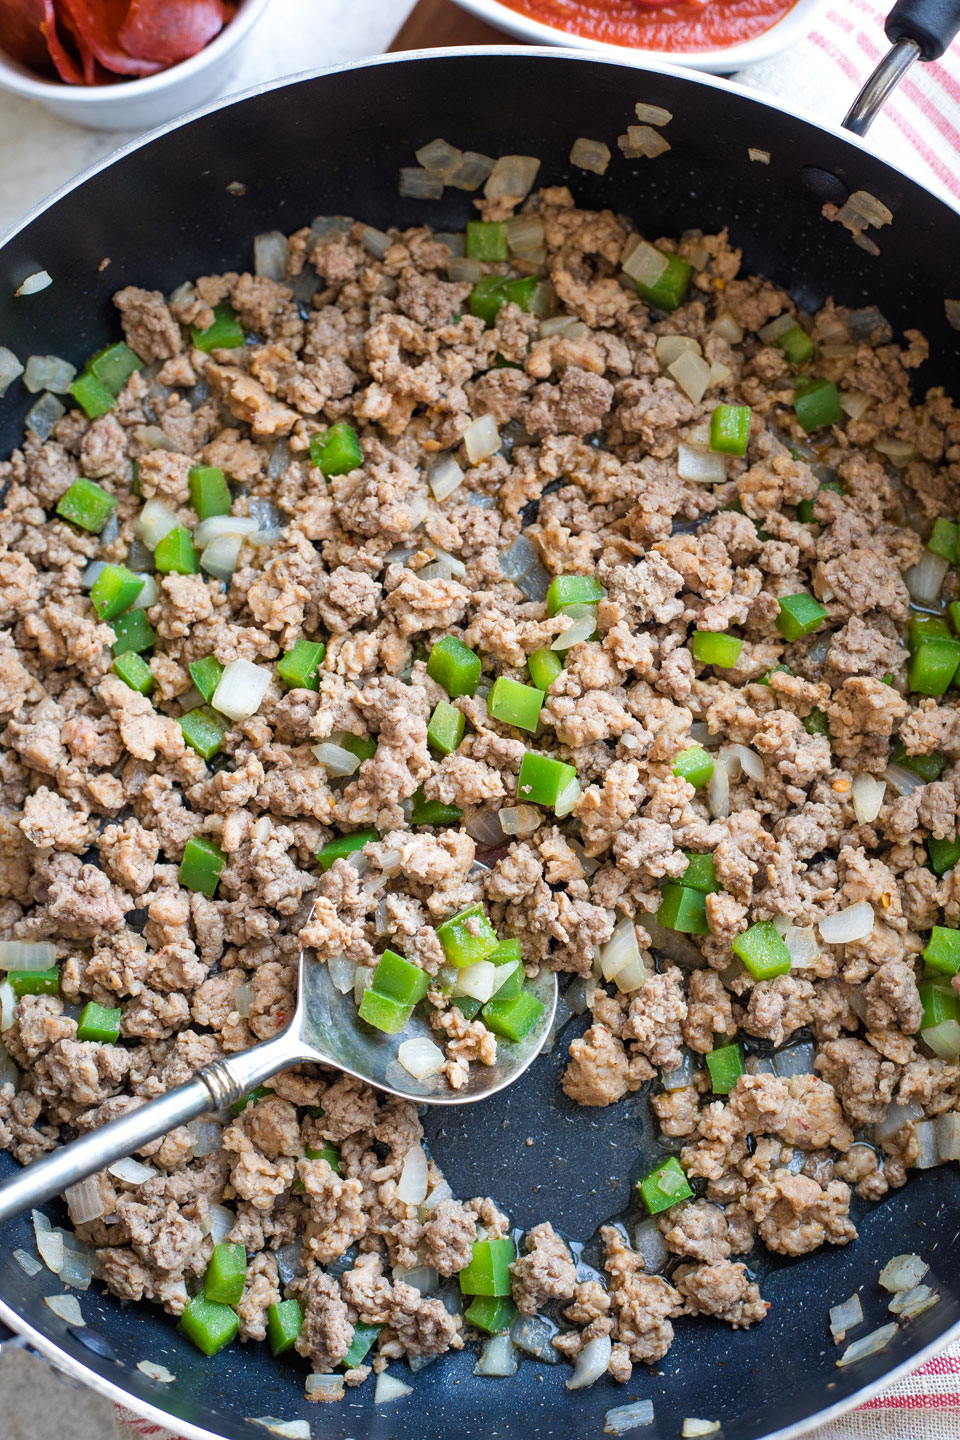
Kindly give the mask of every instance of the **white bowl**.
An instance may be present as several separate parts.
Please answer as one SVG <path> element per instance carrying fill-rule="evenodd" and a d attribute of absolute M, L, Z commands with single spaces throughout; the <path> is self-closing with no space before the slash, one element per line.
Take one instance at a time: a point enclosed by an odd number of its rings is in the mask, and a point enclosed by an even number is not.
<path fill-rule="evenodd" d="M 236 14 L 216 37 L 196 55 L 154 75 L 95 86 L 73 86 L 58 80 L 44 80 L 0 51 L 0 89 L 40 102 L 56 115 L 72 123 L 96 129 L 144 130 L 168 121 L 206 102 L 227 83 L 236 58 L 235 52 L 263 14 L 271 0 L 240 0 Z"/>
<path fill-rule="evenodd" d="M 775 25 L 749 41 L 713 50 L 697 52 L 669 52 L 614 45 L 586 37 L 533 20 L 494 0 L 455 0 L 461 7 L 489 24 L 532 43 L 582 48 L 602 57 L 625 63 L 644 63 L 651 59 L 714 73 L 729 73 L 748 65 L 769 59 L 805 36 L 812 26 L 817 15 L 825 6 L 827 0 L 796 0 L 792 7 Z"/>

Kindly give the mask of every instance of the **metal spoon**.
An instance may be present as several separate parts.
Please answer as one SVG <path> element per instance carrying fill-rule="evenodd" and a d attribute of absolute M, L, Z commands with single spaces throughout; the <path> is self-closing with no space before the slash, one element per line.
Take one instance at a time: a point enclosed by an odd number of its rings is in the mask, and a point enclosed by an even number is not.
<path fill-rule="evenodd" d="M 211 1063 L 185 1083 L 30 1164 L 0 1188 L 0 1223 L 42 1202 L 205 1112 L 224 1108 L 287 1067 L 308 1061 L 341 1071 L 390 1094 L 415 1103 L 455 1106 L 482 1100 L 512 1083 L 527 1069 L 541 1049 L 553 1023 L 557 999 L 556 975 L 545 971 L 529 986 L 547 1008 L 540 1020 L 523 1042 L 499 1042 L 495 1066 L 471 1065 L 467 1085 L 454 1091 L 441 1075 L 418 1081 L 401 1067 L 396 1057 L 400 1040 L 430 1036 L 428 1023 L 415 1016 L 400 1035 L 385 1035 L 358 1023 L 353 992 L 342 996 L 333 986 L 328 967 L 301 951 L 297 1007 L 291 1021 L 277 1036 L 249 1050 Z"/>

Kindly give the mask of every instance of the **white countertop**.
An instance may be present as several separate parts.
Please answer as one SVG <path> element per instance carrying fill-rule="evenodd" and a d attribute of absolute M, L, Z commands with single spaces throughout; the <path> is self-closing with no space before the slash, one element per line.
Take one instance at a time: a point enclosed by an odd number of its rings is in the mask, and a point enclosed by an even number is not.
<path fill-rule="evenodd" d="M 231 92 L 292 73 L 384 51 L 413 7 L 414 0 L 274 0 L 238 54 L 235 71 L 224 91 Z M 70 178 L 133 137 L 136 132 L 96 131 L 74 126 L 55 117 L 39 104 L 0 92 L 0 234 L 43 198 Z"/>

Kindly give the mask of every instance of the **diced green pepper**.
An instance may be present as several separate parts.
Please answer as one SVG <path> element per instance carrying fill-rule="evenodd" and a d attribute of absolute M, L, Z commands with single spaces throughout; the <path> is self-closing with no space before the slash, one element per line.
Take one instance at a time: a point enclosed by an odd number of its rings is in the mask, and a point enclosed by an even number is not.
<path fill-rule="evenodd" d="M 202 706 L 180 717 L 178 721 L 186 743 L 204 759 L 209 760 L 219 753 L 222 748 L 225 725 L 224 720 L 207 706 Z"/>
<path fill-rule="evenodd" d="M 224 301 L 214 307 L 214 321 L 206 330 L 200 331 L 197 326 L 191 325 L 191 339 L 194 347 L 206 352 L 218 349 L 235 348 L 243 345 L 245 340 L 243 329 L 232 307 Z"/>
<path fill-rule="evenodd" d="M 844 417 L 836 385 L 832 381 L 822 378 L 811 378 L 797 386 L 794 396 L 794 408 L 800 425 L 808 433 L 841 423 Z"/>
<path fill-rule="evenodd" d="M 960 930 L 951 927 L 933 926 L 929 940 L 923 951 L 923 959 L 928 967 L 939 972 L 952 975 L 960 973 Z"/>
<path fill-rule="evenodd" d="M 413 805 L 411 815 L 411 825 L 442 825 L 458 823 L 462 818 L 462 808 L 436 800 L 426 800 L 422 784 L 412 796 Z"/>
<path fill-rule="evenodd" d="M 791 967 L 790 952 L 772 922 L 762 921 L 751 926 L 731 942 L 731 948 L 739 957 L 755 980 L 764 981 L 789 972 Z"/>
<path fill-rule="evenodd" d="M 369 844 L 377 842 L 380 838 L 379 833 L 373 829 L 365 829 L 336 837 L 325 844 L 318 853 L 317 859 L 323 871 L 329 870 L 336 860 L 347 857 Z"/>
<path fill-rule="evenodd" d="M 506 300 L 502 286 L 502 278 L 494 275 L 481 276 L 474 286 L 470 298 L 470 314 L 483 320 L 487 326 L 491 326 Z"/>
<path fill-rule="evenodd" d="M 681 884 L 670 883 L 663 886 L 661 892 L 661 903 L 657 912 L 657 921 L 666 928 L 689 934 L 702 935 L 710 934 L 706 914 L 706 896 L 702 890 Z"/>
<path fill-rule="evenodd" d="M 960 860 L 960 841 L 958 837 L 938 839 L 931 835 L 927 837 L 926 844 L 931 867 L 937 875 L 942 875 L 953 869 Z"/>
<path fill-rule="evenodd" d="M 694 745 L 680 752 L 671 766 L 674 774 L 685 779 L 697 789 L 709 782 L 714 772 L 714 760 L 700 745 Z"/>
<path fill-rule="evenodd" d="M 267 1338 L 272 1354 L 277 1357 L 291 1349 L 299 1336 L 303 1322 L 303 1314 L 297 1299 L 287 1299 L 270 1305 L 267 1311 Z"/>
<path fill-rule="evenodd" d="M 189 663 L 188 670 L 194 685 L 208 705 L 211 701 L 222 676 L 223 667 L 213 654 Z"/>
<path fill-rule="evenodd" d="M 235 1311 L 228 1306 L 208 1300 L 204 1294 L 198 1294 L 187 1305 L 182 1314 L 178 1327 L 181 1333 L 207 1356 L 215 1355 L 235 1338 L 239 1329 L 239 1321 Z"/>
<path fill-rule="evenodd" d="M 733 1089 L 740 1075 L 744 1073 L 744 1065 L 742 1047 L 735 1042 L 712 1050 L 706 1054 L 705 1059 L 711 1077 L 713 1094 L 729 1094 Z"/>
<path fill-rule="evenodd" d="M 953 680 L 960 662 L 960 641 L 942 636 L 932 636 L 920 642 L 912 656 L 908 673 L 908 684 L 911 692 L 931 696 L 939 696 L 945 693 Z"/>
<path fill-rule="evenodd" d="M 784 664 L 777 664 L 758 679 L 755 683 L 771 686 L 771 676 L 776 673 L 784 673 L 790 676 L 794 673 L 790 667 Z"/>
<path fill-rule="evenodd" d="M 371 758 L 376 753 L 378 742 L 373 736 L 367 735 L 361 736 L 351 733 L 342 733 L 339 739 L 339 744 L 350 753 L 355 755 L 362 762 Z"/>
<path fill-rule="evenodd" d="M 548 648 L 541 648 L 531 654 L 527 661 L 530 676 L 536 688 L 545 692 L 557 677 L 562 673 L 563 663 L 557 654 Z"/>
<path fill-rule="evenodd" d="M 444 921 L 437 929 L 436 933 L 448 962 L 461 968 L 487 958 L 498 946 L 498 938 L 484 912 L 481 902 L 475 902 Z"/>
<path fill-rule="evenodd" d="M 801 592 L 779 599 L 780 612 L 776 620 L 776 627 L 785 639 L 792 642 L 810 633 L 817 628 L 828 615 L 828 610 L 811 595 L 805 592 Z"/>
<path fill-rule="evenodd" d="M 310 436 L 309 451 L 312 465 L 328 478 L 347 474 L 363 465 L 363 453 L 356 430 L 345 421 L 338 421 L 326 431 Z"/>
<path fill-rule="evenodd" d="M 230 514 L 232 506 L 232 497 L 222 469 L 216 466 L 195 466 L 190 469 L 188 479 L 191 504 L 200 520 Z"/>
<path fill-rule="evenodd" d="M 507 1296 L 475 1296 L 464 1313 L 464 1320 L 468 1325 L 492 1335 L 503 1334 L 509 1330 L 516 1316 L 516 1306 Z"/>
<path fill-rule="evenodd" d="M 25 995 L 52 994 L 60 994 L 60 968 L 56 965 L 44 970 L 18 970 L 8 972 L 7 978 L 15 994 L 19 998 Z"/>
<path fill-rule="evenodd" d="M 595 605 L 605 598 L 606 592 L 602 585 L 592 576 L 570 575 L 561 575 L 553 578 L 547 590 L 546 600 L 548 617 L 552 617 L 565 610 L 572 605 Z"/>
<path fill-rule="evenodd" d="M 155 646 L 156 634 L 143 609 L 138 608 L 119 616 L 110 622 L 116 637 L 112 647 L 114 658 L 126 653 L 140 653 Z"/>
<path fill-rule="evenodd" d="M 926 544 L 927 549 L 952 563 L 956 559 L 958 540 L 960 536 L 960 526 L 956 523 L 941 517 L 936 517 Z"/>
<path fill-rule="evenodd" d="M 487 1028 L 499 1036 L 511 1041 L 518 1042 L 525 1038 L 540 1020 L 546 1007 L 532 992 L 524 990 L 518 996 L 501 998 L 497 993 L 482 1007 L 481 1015 Z"/>
<path fill-rule="evenodd" d="M 154 558 L 157 570 L 163 573 L 194 574 L 199 572 L 199 565 L 190 533 L 185 527 L 177 527 L 161 539 L 155 549 Z"/>
<path fill-rule="evenodd" d="M 335 1173 L 340 1174 L 341 1150 L 333 1144 L 326 1144 L 320 1148 L 305 1146 L 305 1158 L 312 1160 L 325 1159 Z"/>
<path fill-rule="evenodd" d="M 515 681 L 501 675 L 495 682 L 488 697 L 488 713 L 494 718 L 502 722 L 533 733 L 537 730 L 540 712 L 545 698 L 541 690 Z"/>
<path fill-rule="evenodd" d="M 927 1029 L 944 1021 L 960 1019 L 960 1000 L 952 988 L 937 983 L 929 983 L 919 986 L 919 995 L 923 1009 L 923 1015 L 920 1029 Z"/>
<path fill-rule="evenodd" d="M 61 518 L 71 522 L 92 533 L 100 533 L 117 504 L 116 498 L 100 486 L 82 476 L 70 485 L 57 503 L 56 514 Z"/>
<path fill-rule="evenodd" d="M 238 1100 L 229 1105 L 228 1110 L 231 1115 L 237 1116 L 243 1112 L 249 1104 L 256 1103 L 267 1096 L 275 1093 L 273 1089 L 264 1085 L 258 1085 Z"/>
<path fill-rule="evenodd" d="M 105 1007 L 91 1001 L 84 1006 L 77 1024 L 76 1038 L 81 1041 L 94 1041 L 102 1043 L 115 1043 L 119 1036 L 122 1012 L 120 1008 Z"/>
<path fill-rule="evenodd" d="M 466 225 L 466 257 L 482 261 L 505 261 L 508 257 L 508 239 L 506 222 L 468 221 Z"/>
<path fill-rule="evenodd" d="M 187 841 L 178 873 L 179 883 L 190 890 L 202 893 L 211 899 L 215 893 L 227 859 L 223 851 L 212 842 L 201 837 L 193 836 Z"/>
<path fill-rule="evenodd" d="M 131 375 L 142 368 L 144 363 L 125 342 L 117 342 L 98 351 L 87 362 L 85 370 L 94 376 L 114 397 L 118 396 Z"/>
<path fill-rule="evenodd" d="M 112 668 L 115 674 L 130 688 L 145 696 L 150 694 L 155 686 L 155 679 L 148 664 L 141 655 L 131 650 L 122 654 L 113 661 Z"/>
<path fill-rule="evenodd" d="M 349 1348 L 340 1363 L 348 1370 L 356 1368 L 363 1362 L 371 1347 L 375 1342 L 382 1328 L 381 1324 L 367 1324 L 359 1321 L 355 1326 Z"/>
<path fill-rule="evenodd" d="M 510 1265 L 516 1258 L 516 1245 L 510 1237 L 498 1238 L 474 1241 L 469 1265 L 458 1273 L 461 1293 L 476 1296 L 504 1297 L 510 1295 Z"/>
<path fill-rule="evenodd" d="M 101 621 L 113 620 L 129 608 L 138 597 L 145 584 L 145 577 L 131 572 L 126 566 L 107 563 L 98 575 L 90 590 L 90 600 Z"/>
<path fill-rule="evenodd" d="M 683 853 L 688 859 L 687 868 L 680 880 L 682 886 L 709 893 L 718 893 L 722 888 L 717 879 L 714 855 L 692 852 L 685 849 Z"/>
<path fill-rule="evenodd" d="M 749 438 L 752 412 L 750 406 L 721 404 L 712 411 L 710 427 L 710 449 L 715 452 L 739 456 L 745 455 Z"/>
<path fill-rule="evenodd" d="M 381 956 L 373 977 L 372 988 L 380 994 L 399 1001 L 411 1007 L 424 997 L 429 985 L 429 976 L 424 970 L 408 961 L 394 951 L 386 949 Z"/>
<path fill-rule="evenodd" d="M 653 285 L 647 285 L 635 280 L 638 294 L 655 308 L 667 312 L 671 312 L 679 307 L 685 299 L 692 269 L 691 263 L 677 254 L 664 254 L 667 261 L 666 267 Z"/>
<path fill-rule="evenodd" d="M 204 1295 L 207 1300 L 228 1306 L 233 1306 L 239 1303 L 243 1293 L 246 1275 L 246 1254 L 244 1246 L 239 1243 L 223 1243 L 215 1245 L 204 1277 Z"/>
<path fill-rule="evenodd" d="M 427 662 L 427 672 L 431 679 L 443 687 L 451 699 L 464 695 L 471 696 L 475 694 L 481 676 L 482 664 L 479 656 L 456 637 L 448 635 L 440 639 L 432 646 Z"/>
<path fill-rule="evenodd" d="M 696 630 L 693 634 L 690 647 L 694 658 L 701 663 L 712 665 L 722 668 L 735 668 L 743 646 L 743 640 L 724 632 L 715 632 Z"/>
<path fill-rule="evenodd" d="M 801 722 L 807 734 L 830 738 L 830 733 L 828 716 L 816 706 Z"/>
<path fill-rule="evenodd" d="M 483 320 L 487 326 L 492 325 L 504 304 L 513 303 L 526 312 L 541 315 L 547 314 L 549 309 L 550 293 L 540 277 L 532 276 L 509 279 L 493 275 L 481 277 L 476 283 L 470 296 L 470 313 Z"/>
<path fill-rule="evenodd" d="M 580 793 L 580 789 L 575 767 L 548 755 L 527 751 L 523 758 L 518 779 L 518 797 L 523 802 L 551 807 L 559 818 L 570 813 Z"/>
<path fill-rule="evenodd" d="M 926 783 L 930 783 L 938 779 L 946 764 L 946 756 L 937 750 L 926 754 L 907 755 L 903 742 L 898 741 L 891 753 L 891 762 L 896 763 L 914 773 Z"/>
<path fill-rule="evenodd" d="M 639 1182 L 638 1188 L 645 1207 L 650 1215 L 655 1215 L 686 1199 L 690 1198 L 694 1193 L 676 1156 L 670 1155 L 663 1163 Z"/>
<path fill-rule="evenodd" d="M 952 601 L 948 607 L 948 612 L 950 619 L 951 625 L 955 634 L 960 635 L 960 601 Z"/>
<path fill-rule="evenodd" d="M 499 982 L 491 999 L 502 1001 L 514 999 L 521 994 L 526 976 L 522 960 L 519 956 L 500 961 L 498 957 L 501 946 L 485 958 L 490 962 L 498 966 L 498 970 L 507 972 L 505 978 L 498 977 Z"/>
<path fill-rule="evenodd" d="M 950 638 L 950 630 L 945 621 L 939 616 L 927 615 L 913 615 L 908 624 L 908 648 L 913 653 L 926 639 L 943 637 Z"/>
<path fill-rule="evenodd" d="M 840 494 L 845 494 L 843 483 L 837 481 L 828 480 L 821 483 L 816 496 L 811 500 L 801 500 L 797 506 L 797 515 L 799 520 L 804 523 L 812 523 L 815 518 L 814 512 L 816 501 L 820 492 L 825 490 Z"/>
<path fill-rule="evenodd" d="M 499 941 L 495 949 L 483 958 L 498 967 L 507 964 L 515 964 L 522 960 L 522 952 L 520 940 L 514 937 L 509 937 Z"/>
<path fill-rule="evenodd" d="M 318 669 L 325 655 L 325 643 L 317 641 L 309 641 L 301 636 L 291 651 L 287 652 L 277 663 L 278 674 L 288 688 L 309 690 L 315 692 L 319 690 Z"/>
<path fill-rule="evenodd" d="M 435 707 L 427 731 L 427 738 L 429 745 L 441 754 L 446 755 L 455 752 L 463 738 L 465 727 L 464 713 L 446 701 L 440 700 Z"/>
<path fill-rule="evenodd" d="M 474 1019 L 481 1009 L 483 1002 L 473 996 L 453 996 L 450 1003 L 459 1009 L 465 1020 L 470 1021 Z"/>
<path fill-rule="evenodd" d="M 409 1020 L 412 1012 L 412 1006 L 404 1004 L 400 1001 L 384 995 L 369 987 L 363 993 L 358 1010 L 360 1018 L 375 1028 L 391 1035 L 402 1030 Z"/>
<path fill-rule="evenodd" d="M 74 398 L 90 419 L 97 419 L 111 410 L 116 402 L 116 396 L 92 373 L 85 371 L 78 376 L 68 388 L 68 393 Z"/>
<path fill-rule="evenodd" d="M 815 344 L 802 326 L 796 324 L 782 334 L 773 342 L 776 347 L 781 349 L 790 364 L 797 367 L 806 363 L 815 353 Z"/>

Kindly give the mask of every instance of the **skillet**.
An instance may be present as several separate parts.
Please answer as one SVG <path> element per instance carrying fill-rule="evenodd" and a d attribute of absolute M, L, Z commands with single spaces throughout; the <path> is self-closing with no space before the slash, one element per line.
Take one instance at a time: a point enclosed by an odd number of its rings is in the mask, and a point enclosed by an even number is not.
<path fill-rule="evenodd" d="M 0 246 L 0 339 L 19 355 L 55 352 L 77 363 L 118 333 L 110 294 L 128 282 L 170 289 L 194 274 L 249 267 L 252 235 L 277 227 L 290 231 L 324 212 L 361 216 L 374 225 L 463 227 L 470 199 L 455 191 L 430 204 L 397 197 L 397 173 L 418 146 L 437 136 L 495 155 L 519 151 L 541 156 L 544 183 L 571 183 L 581 204 L 630 212 L 649 236 L 728 225 L 748 271 L 768 274 L 812 310 L 829 295 L 850 306 L 877 304 L 897 333 L 916 326 L 929 337 L 932 355 L 917 376 L 918 392 L 938 383 L 960 393 L 960 337 L 945 319 L 944 298 L 960 299 L 960 213 L 838 129 L 786 111 L 742 88 L 666 66 L 628 66 L 559 51 L 498 48 L 381 57 L 256 90 L 140 140 L 53 197 Z M 604 1410 L 643 1397 L 654 1401 L 655 1423 L 638 1434 L 658 1440 L 679 1435 L 684 1416 L 721 1420 L 725 1440 L 784 1440 L 862 1400 L 960 1333 L 960 1185 L 955 1165 L 919 1173 L 875 1206 L 854 1202 L 859 1241 L 798 1260 L 752 1254 L 771 1313 L 744 1334 L 702 1319 L 679 1321 L 675 1346 L 654 1370 L 637 1369 L 626 1388 L 605 1380 L 584 1392 L 565 1391 L 569 1368 L 522 1359 L 517 1377 L 496 1381 L 473 1377 L 474 1351 L 447 1356 L 415 1376 L 415 1393 L 395 1406 L 374 1409 L 369 1384 L 329 1407 L 304 1402 L 302 1363 L 273 1362 L 264 1346 L 235 1346 L 208 1361 L 178 1336 L 171 1318 L 149 1305 L 124 1305 L 93 1287 L 81 1297 L 86 1329 L 69 1329 L 42 1301 L 62 1288 L 46 1269 L 30 1280 L 11 1257 L 16 1246 L 33 1250 L 30 1220 L 22 1216 L 0 1229 L 0 1322 L 67 1373 L 191 1440 L 262 1440 L 267 1432 L 244 1417 L 308 1418 L 323 1440 L 382 1440 L 413 1430 L 418 1440 L 453 1440 L 468 1435 L 563 1440 L 602 1435 Z M 459 1115 L 427 1114 L 427 1139 L 457 1194 L 492 1194 L 522 1228 L 548 1217 L 570 1238 L 586 1242 L 600 1223 L 626 1208 L 632 1181 L 649 1166 L 654 1138 L 643 1095 L 600 1112 L 577 1111 L 558 1088 L 567 1043 L 587 1023 L 581 1017 L 515 1087 Z M 917 1250 L 930 1262 L 943 1301 L 899 1333 L 886 1351 L 841 1371 L 827 1327 L 827 1307 L 859 1289 L 870 1329 L 888 1319 L 875 1276 L 887 1258 Z M 568 167 L 569 147 L 578 134 L 615 141 L 640 98 L 671 110 L 671 151 L 654 162 L 616 159 L 602 178 Z M 877 234 L 880 256 L 867 255 L 820 207 L 863 188 L 890 206 L 894 221 Z M 960 20 L 957 0 L 914 0 L 900 15 L 929 57 L 941 52 Z M 16 446 L 30 398 L 18 385 L 0 405 L 0 454 Z M 21 280 L 43 268 L 55 283 L 28 299 L 12 297 Z M 177 1379 L 164 1387 L 135 1369 L 141 1359 L 165 1365 Z M 750 162 L 748 146 L 769 151 L 770 164 Z M 67 1218 L 56 1202 L 47 1208 L 55 1224 Z M 16 1168 L 4 1153 L 0 1178 Z"/>

